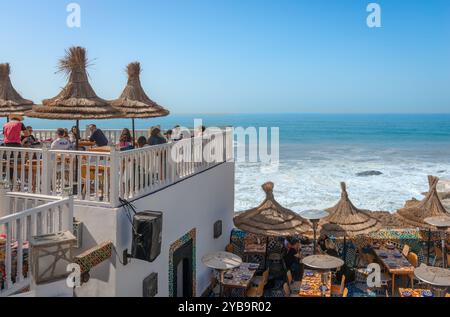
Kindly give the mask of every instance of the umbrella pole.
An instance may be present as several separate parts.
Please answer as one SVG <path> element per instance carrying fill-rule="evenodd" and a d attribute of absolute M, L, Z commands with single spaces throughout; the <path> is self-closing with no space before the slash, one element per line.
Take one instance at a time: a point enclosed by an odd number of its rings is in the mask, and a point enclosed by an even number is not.
<path fill-rule="evenodd" d="M 429 267 L 430 263 L 430 259 L 431 243 L 431 229 L 429 229 L 428 232 L 427 250 L 427 264 Z"/>
<path fill-rule="evenodd" d="M 135 120 L 136 119 L 132 118 L 132 146 L 134 149 L 136 140 L 135 135 Z"/>
<path fill-rule="evenodd" d="M 74 195 L 77 195 L 78 193 L 78 183 L 82 180 L 78 179 L 78 155 L 76 155 L 75 158 L 75 175 L 77 182 L 77 183 L 73 185 L 73 189 L 72 191 Z M 79 139 L 80 133 L 79 124 L 79 120 L 76 120 L 76 129 L 77 131 L 75 137 L 75 151 L 78 151 L 79 145 Z"/>
<path fill-rule="evenodd" d="M 314 233 L 313 242 L 313 252 L 314 256 L 316 254 L 317 246 L 317 232 L 318 222 L 314 220 L 312 221 L 313 225 L 313 235 Z"/>

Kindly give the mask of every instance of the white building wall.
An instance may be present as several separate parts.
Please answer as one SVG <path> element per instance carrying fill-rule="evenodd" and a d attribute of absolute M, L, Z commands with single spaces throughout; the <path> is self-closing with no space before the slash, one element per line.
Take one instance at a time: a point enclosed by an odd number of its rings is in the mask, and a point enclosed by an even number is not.
<path fill-rule="evenodd" d="M 112 261 L 108 261 L 91 271 L 91 280 L 76 291 L 78 296 L 129 296 L 138 297 L 142 296 L 142 282 L 149 275 L 154 272 L 158 273 L 158 296 L 169 296 L 169 251 L 171 244 L 193 229 L 197 230 L 196 243 L 196 260 L 197 296 L 201 295 L 210 283 L 211 271 L 201 263 L 201 258 L 208 253 L 224 249 L 229 241 L 234 210 L 234 163 L 224 163 L 209 170 L 182 181 L 159 192 L 140 199 L 134 203 L 138 211 L 163 211 L 162 252 L 153 263 L 132 259 L 128 266 L 123 266 L 114 253 Z M 122 261 L 122 254 L 124 249 L 131 249 L 132 233 L 130 223 L 122 209 L 76 207 L 75 216 L 84 223 L 83 234 L 83 250 L 107 240 L 112 240 Z M 223 221 L 223 235 L 218 239 L 213 238 L 213 225 L 218 219 Z"/>

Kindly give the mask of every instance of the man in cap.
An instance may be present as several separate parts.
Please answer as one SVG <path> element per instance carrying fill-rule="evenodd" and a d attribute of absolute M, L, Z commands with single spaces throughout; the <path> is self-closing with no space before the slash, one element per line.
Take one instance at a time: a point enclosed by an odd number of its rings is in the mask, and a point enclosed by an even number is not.
<path fill-rule="evenodd" d="M 22 147 L 21 140 L 21 132 L 26 130 L 26 126 L 22 123 L 23 119 L 22 115 L 16 114 L 9 114 L 9 122 L 4 125 L 3 127 L 4 141 L 4 145 L 8 147 Z"/>

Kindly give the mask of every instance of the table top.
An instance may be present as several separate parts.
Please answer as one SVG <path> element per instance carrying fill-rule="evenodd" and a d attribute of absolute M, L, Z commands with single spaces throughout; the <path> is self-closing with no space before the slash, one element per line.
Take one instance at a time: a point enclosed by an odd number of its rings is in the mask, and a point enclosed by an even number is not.
<path fill-rule="evenodd" d="M 94 145 L 97 143 L 93 142 L 86 140 L 79 140 L 78 145 L 81 146 L 96 146 Z"/>
<path fill-rule="evenodd" d="M 242 264 L 242 259 L 238 256 L 232 253 L 228 252 L 221 251 L 216 253 L 208 254 L 202 258 L 202 263 L 207 267 L 219 270 L 225 270 L 232 269 L 238 267 Z"/>
<path fill-rule="evenodd" d="M 266 244 L 246 244 L 245 246 L 244 253 L 259 254 L 265 254 L 266 252 Z"/>
<path fill-rule="evenodd" d="M 240 266 L 230 270 L 224 271 L 223 286 L 231 288 L 248 288 L 250 284 L 251 280 L 254 276 L 259 265 L 255 263 L 242 263 Z"/>
<path fill-rule="evenodd" d="M 376 255 L 382 263 L 388 270 L 390 274 L 408 274 L 414 272 L 414 268 L 404 255 L 397 249 L 390 249 L 383 247 L 378 248 L 380 249 L 373 249 Z"/>
<path fill-rule="evenodd" d="M 428 291 L 427 292 L 430 290 L 420 289 L 403 288 L 399 288 L 399 293 L 401 297 L 426 297 L 422 295 L 424 291 Z M 409 296 L 405 294 L 406 292 L 412 294 Z"/>
<path fill-rule="evenodd" d="M 415 269 L 414 273 L 417 278 L 422 281 L 431 285 L 436 286 L 446 287 L 450 287 L 450 269 L 446 269 L 438 267 L 433 267 L 422 264 L 422 265 Z"/>
<path fill-rule="evenodd" d="M 111 152 L 111 147 L 109 146 L 104 146 L 100 147 L 94 147 L 88 150 L 91 152 L 102 152 L 107 153 Z"/>
<path fill-rule="evenodd" d="M 299 293 L 299 296 L 304 297 L 322 297 L 321 287 L 322 285 L 322 274 L 316 271 L 305 270 L 304 276 L 303 276 Z M 331 273 L 327 273 L 327 286 L 326 284 L 327 289 L 325 293 L 325 297 L 331 297 Z"/>
<path fill-rule="evenodd" d="M 313 269 L 324 270 L 330 270 L 339 268 L 343 266 L 344 265 L 344 261 L 342 259 L 328 255 L 324 254 L 319 254 L 317 255 L 313 255 L 305 257 L 302 261 L 303 264 Z"/>

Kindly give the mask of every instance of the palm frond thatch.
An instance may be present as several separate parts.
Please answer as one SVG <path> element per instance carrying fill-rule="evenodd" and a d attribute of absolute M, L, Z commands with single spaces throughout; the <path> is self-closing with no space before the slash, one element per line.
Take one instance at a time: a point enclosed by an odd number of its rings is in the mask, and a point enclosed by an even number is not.
<path fill-rule="evenodd" d="M 420 201 L 415 199 L 410 200 L 405 203 L 405 207 L 397 211 L 397 216 L 403 221 L 412 227 L 424 228 L 433 229 L 433 227 L 428 224 L 424 221 L 425 218 L 439 216 L 449 216 L 449 214 L 443 205 L 438 194 L 437 190 L 437 186 L 439 181 L 439 177 L 428 176 L 429 190 L 424 199 Z"/>
<path fill-rule="evenodd" d="M 80 47 L 70 47 L 66 52 L 65 57 L 60 60 L 58 69 L 67 75 L 68 79 L 68 83 L 56 97 L 49 99 L 43 100 L 43 104 L 39 106 L 34 106 L 32 111 L 26 113 L 27 116 L 38 118 L 47 119 L 77 120 L 90 119 L 107 119 L 120 117 L 120 113 L 115 109 L 105 100 L 98 97 L 90 84 L 88 79 L 87 68 L 89 64 L 85 48 Z"/>
<path fill-rule="evenodd" d="M 363 210 L 356 208 L 350 200 L 346 188 L 346 184 L 342 182 L 341 185 L 342 192 L 340 201 L 332 208 L 326 209 L 330 214 L 329 216 L 321 220 L 319 224 L 322 233 L 338 237 L 347 236 L 353 236 L 361 234 L 366 234 L 381 229 L 383 223 L 371 216 L 371 212 L 367 210 Z"/>
<path fill-rule="evenodd" d="M 246 232 L 263 236 L 274 236 L 278 237 L 285 236 L 297 236 L 305 233 L 311 231 L 311 227 L 307 221 L 294 212 L 280 205 L 275 199 L 273 193 L 274 184 L 271 182 L 267 182 L 262 187 L 266 194 L 266 198 L 258 207 L 238 213 L 234 218 L 234 223 L 236 227 Z"/>
<path fill-rule="evenodd" d="M 31 100 L 24 99 L 15 89 L 12 84 L 10 76 L 11 69 L 9 63 L 0 64 L 0 117 L 5 117 L 12 113 L 22 114 L 26 111 L 31 110 L 33 103 Z"/>
<path fill-rule="evenodd" d="M 124 118 L 148 118 L 161 117 L 169 115 L 169 111 L 165 109 L 149 98 L 142 87 L 140 79 L 141 67 L 139 62 L 134 62 L 127 65 L 128 82 L 121 95 L 118 99 L 111 102 L 111 105 L 121 111 Z"/>

